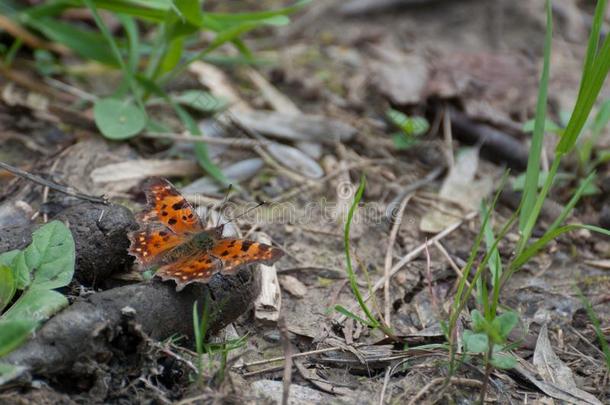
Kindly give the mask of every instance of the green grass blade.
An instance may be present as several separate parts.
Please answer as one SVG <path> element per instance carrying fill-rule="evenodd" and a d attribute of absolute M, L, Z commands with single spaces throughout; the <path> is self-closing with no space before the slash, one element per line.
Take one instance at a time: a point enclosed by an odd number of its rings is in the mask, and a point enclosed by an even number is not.
<path fill-rule="evenodd" d="M 340 305 L 335 305 L 334 309 L 338 312 L 349 318 L 350 318 L 360 323 L 368 326 L 374 328 L 376 325 L 373 324 L 367 320 L 364 319 L 355 314 L 344 307 Z"/>
<path fill-rule="evenodd" d="M 547 20 L 547 26 L 544 47 L 544 58 L 537 103 L 534 128 L 529 154 L 525 180 L 525 184 L 522 197 L 522 208 L 519 220 L 519 228 L 523 234 L 526 223 L 531 216 L 535 203 L 538 192 L 538 179 L 540 172 L 540 159 L 543 143 L 544 131 L 546 116 L 548 86 L 550 67 L 550 58 L 552 42 L 552 13 L 550 0 L 547 0 L 546 4 Z"/>
<path fill-rule="evenodd" d="M 529 216 L 525 218 L 525 224 L 523 228 L 521 236 L 516 249 L 517 256 L 524 250 L 528 243 L 545 200 L 552 186 L 560 164 L 560 158 L 556 157 L 550 169 L 542 189 L 535 202 L 533 207 L 530 212 Z"/>
<path fill-rule="evenodd" d="M 569 152 L 574 146 L 585 124 L 610 69 L 610 36 L 606 36 L 602 46 L 590 69 L 590 73 L 586 77 L 584 83 L 581 83 L 581 87 L 573 113 L 562 137 L 556 148 L 556 153 L 561 156 Z"/>
<path fill-rule="evenodd" d="M 362 198 L 365 188 L 366 180 L 363 174 L 360 180 L 360 184 L 356 193 L 352 204 L 350 207 L 346 221 L 344 231 L 344 246 L 346 258 L 346 270 L 351 289 L 357 300 L 359 305 L 365 314 L 369 321 L 367 324 L 371 324 L 375 327 L 379 327 L 379 323 L 375 317 L 374 317 L 364 301 L 359 289 L 354 271 L 352 265 L 350 249 L 350 234 L 351 224 L 356 209 Z"/>
<path fill-rule="evenodd" d="M 572 211 L 580 199 L 584 192 L 592 182 L 596 176 L 596 172 L 592 172 L 584 181 L 582 181 L 579 187 L 572 197 L 568 203 L 564 208 L 556 220 L 551 224 L 547 230 L 547 232 L 552 231 L 564 223 L 564 222 L 567 217 Z"/>
<path fill-rule="evenodd" d="M 609 236 L 610 236 L 610 231 L 596 226 L 580 224 L 571 224 L 569 225 L 564 225 L 546 233 L 539 239 L 534 242 L 529 246 L 514 259 L 510 267 L 512 272 L 517 270 L 528 261 L 542 249 L 552 240 L 564 233 L 578 229 L 585 229 Z"/>

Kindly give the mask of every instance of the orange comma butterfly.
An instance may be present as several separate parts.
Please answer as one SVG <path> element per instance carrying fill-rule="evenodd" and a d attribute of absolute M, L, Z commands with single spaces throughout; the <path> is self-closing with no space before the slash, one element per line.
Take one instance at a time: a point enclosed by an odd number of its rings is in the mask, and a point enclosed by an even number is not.
<path fill-rule="evenodd" d="M 258 263 L 270 265 L 279 259 L 283 254 L 282 250 L 268 245 L 248 240 L 222 237 L 224 225 L 206 229 L 193 207 L 166 179 L 152 178 L 145 183 L 145 191 L 148 205 L 137 217 L 141 227 L 138 231 L 130 232 L 128 236 L 131 243 L 129 251 L 144 268 L 159 266 L 155 274 L 163 280 L 175 280 L 178 292 L 191 282 L 207 283 L 215 273 L 232 274 L 244 266 Z"/>

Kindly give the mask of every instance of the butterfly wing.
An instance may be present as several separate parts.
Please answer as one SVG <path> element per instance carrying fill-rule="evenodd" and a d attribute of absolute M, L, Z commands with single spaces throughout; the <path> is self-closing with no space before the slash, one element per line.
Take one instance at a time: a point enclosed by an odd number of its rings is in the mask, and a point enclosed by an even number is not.
<path fill-rule="evenodd" d="M 136 257 L 137 262 L 145 266 L 152 264 L 158 260 L 163 253 L 168 251 L 181 244 L 186 240 L 186 236 L 177 234 L 161 224 L 148 224 L 145 228 L 137 231 L 131 232 L 128 235 L 130 242 L 129 254 Z"/>
<path fill-rule="evenodd" d="M 271 265 L 283 255 L 283 251 L 272 246 L 254 241 L 230 238 L 218 240 L 210 251 L 210 255 L 220 260 L 222 264 L 221 269 L 222 273 L 233 273 L 243 266 L 257 263 Z"/>
<path fill-rule="evenodd" d="M 198 252 L 162 266 L 156 271 L 155 275 L 159 277 L 163 280 L 174 280 L 177 285 L 176 291 L 180 291 L 188 284 L 194 282 L 207 283 L 216 272 L 220 271 L 222 265 L 221 261 L 214 257 L 210 256 L 208 252 L 204 251 L 198 251 Z"/>
<path fill-rule="evenodd" d="M 192 206 L 176 189 L 171 183 L 164 179 L 160 178 L 151 178 L 145 184 L 146 196 L 148 204 L 144 211 L 140 214 L 139 219 L 144 222 L 159 222 L 163 224 L 176 234 L 193 234 L 203 229 L 200 218 Z"/>

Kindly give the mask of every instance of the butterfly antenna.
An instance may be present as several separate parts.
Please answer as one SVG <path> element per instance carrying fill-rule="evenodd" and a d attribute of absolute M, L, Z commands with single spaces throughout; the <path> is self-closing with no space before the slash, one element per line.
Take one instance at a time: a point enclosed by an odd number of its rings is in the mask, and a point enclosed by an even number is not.
<path fill-rule="evenodd" d="M 250 212 L 260 207 L 261 206 L 266 204 L 266 202 L 264 201 L 253 207 L 251 207 L 242 213 L 235 217 L 229 220 L 221 225 L 219 226 L 223 226 L 236 220 L 246 215 Z"/>
<path fill-rule="evenodd" d="M 219 204 L 220 210 L 221 211 L 223 206 L 227 203 L 231 190 L 232 192 L 233 185 L 231 184 L 229 184 L 227 188 L 227 190 L 223 199 L 221 203 Z M 217 222 L 216 227 L 220 226 L 221 215 L 219 214 L 217 217 Z"/>

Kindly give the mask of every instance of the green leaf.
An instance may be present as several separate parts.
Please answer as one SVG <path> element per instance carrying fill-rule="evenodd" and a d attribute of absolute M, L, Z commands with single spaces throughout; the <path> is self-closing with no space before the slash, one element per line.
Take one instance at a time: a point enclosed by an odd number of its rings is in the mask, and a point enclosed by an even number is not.
<path fill-rule="evenodd" d="M 23 290 L 29 286 L 31 282 L 31 278 L 30 269 L 27 264 L 25 255 L 25 251 L 18 251 L 12 263 L 11 267 L 13 270 L 16 282 L 16 286 L 18 290 Z"/>
<path fill-rule="evenodd" d="M 175 7 L 181 12 L 181 17 L 193 25 L 197 27 L 201 27 L 203 20 L 203 14 L 200 2 L 199 0 L 174 0 Z"/>
<path fill-rule="evenodd" d="M 14 320 L 10 321 L 0 320 L 0 357 L 5 355 L 15 349 L 23 343 L 33 331 L 39 322 L 31 320 Z"/>
<path fill-rule="evenodd" d="M 165 73 L 170 71 L 176 67 L 180 61 L 182 54 L 184 46 L 185 38 L 182 36 L 174 39 L 170 41 L 168 49 L 161 61 L 161 73 Z"/>
<path fill-rule="evenodd" d="M 517 325 L 519 318 L 517 312 L 510 311 L 502 314 L 496 317 L 492 322 L 492 328 L 497 332 L 499 336 L 502 340 L 501 342 L 494 342 L 497 343 L 503 343 L 506 339 L 511 330 Z"/>
<path fill-rule="evenodd" d="M 52 18 L 44 17 L 46 18 L 33 19 L 31 18 L 25 19 L 25 24 L 41 32 L 48 38 L 55 42 L 61 43 L 71 49 L 76 53 L 84 58 L 94 60 L 107 65 L 113 66 L 117 66 L 116 61 L 110 48 L 99 33 L 84 29 L 76 28 L 76 25 L 64 23 Z"/>
<path fill-rule="evenodd" d="M 429 123 L 425 118 L 421 117 L 410 117 L 399 111 L 393 109 L 389 109 L 386 113 L 387 116 L 392 123 L 403 131 L 403 133 L 409 137 L 412 136 L 419 136 L 425 133 L 429 130 Z"/>
<path fill-rule="evenodd" d="M 512 183 L 513 190 L 518 191 L 523 191 L 525 184 L 526 174 L 522 173 L 513 180 Z M 539 173 L 537 189 L 539 189 L 543 187 L 544 183 L 545 183 L 549 173 L 547 171 L 543 171 Z"/>
<path fill-rule="evenodd" d="M 488 326 L 488 322 L 487 321 L 479 311 L 475 309 L 471 313 L 472 328 L 475 333 L 486 331 Z"/>
<path fill-rule="evenodd" d="M 363 173 L 360 179 L 360 183 L 348 212 L 344 229 L 344 247 L 346 259 L 346 271 L 352 292 L 356 298 L 361 309 L 362 309 L 368 320 L 368 324 L 372 325 L 372 327 L 379 327 L 380 325 L 379 321 L 374 317 L 371 311 L 365 302 L 359 289 L 355 273 L 354 272 L 351 258 L 350 245 L 350 232 L 352 220 L 355 212 L 363 196 L 366 184 L 366 179 Z"/>
<path fill-rule="evenodd" d="M 1 386 L 23 374 L 27 369 L 27 368 L 23 366 L 19 366 L 11 364 L 4 363 L 0 363 L 0 386 Z"/>
<path fill-rule="evenodd" d="M 530 236 L 527 229 L 529 220 L 530 222 L 535 209 L 536 200 L 538 196 L 538 187 L 540 168 L 540 160 L 543 143 L 546 115 L 551 48 L 552 42 L 552 33 L 553 27 L 552 12 L 550 1 L 547 0 L 546 6 L 547 16 L 547 26 L 544 45 L 543 69 L 541 75 L 536 109 L 534 130 L 531 143 L 527 166 L 525 184 L 521 201 L 522 206 L 519 219 L 519 229 L 527 240 Z"/>
<path fill-rule="evenodd" d="M 483 333 L 475 333 L 469 330 L 464 330 L 462 338 L 465 352 L 476 353 L 485 353 L 488 349 L 488 345 L 489 343 L 487 335 Z"/>
<path fill-rule="evenodd" d="M 398 150 L 407 150 L 418 144 L 419 142 L 418 140 L 412 137 L 408 137 L 403 133 L 397 133 L 392 136 L 394 147 Z"/>
<path fill-rule="evenodd" d="M 140 132 L 145 127 L 147 119 L 145 113 L 138 107 L 130 103 L 111 98 L 107 98 L 96 101 L 94 107 L 94 118 L 97 126 L 104 136 L 110 139 L 117 140 L 126 139 L 134 136 Z"/>
<path fill-rule="evenodd" d="M 75 247 L 71 232 L 61 221 L 52 221 L 38 229 L 32 234 L 32 243 L 24 250 L 25 260 L 29 269 L 32 269 L 34 273 L 34 279 L 30 287 L 45 288 L 50 289 L 62 287 L 68 285 L 72 279 L 74 271 L 75 255 Z"/>
<path fill-rule="evenodd" d="M 498 353 L 493 353 L 491 357 L 490 362 L 494 367 L 501 369 L 512 369 L 517 363 L 517 361 L 513 355 L 509 353 L 501 352 L 496 352 Z"/>
<path fill-rule="evenodd" d="M 29 270 L 26 265 L 24 256 L 22 251 L 18 250 L 13 250 L 0 254 L 0 264 L 8 267 L 12 269 L 15 282 L 16 288 L 22 290 L 29 285 L 30 279 Z"/>
<path fill-rule="evenodd" d="M 195 121 L 185 109 L 175 102 L 154 82 L 138 74 L 137 78 L 142 86 L 151 93 L 163 98 L 174 110 L 188 131 L 193 135 L 202 135 L 201 130 Z M 195 144 L 195 152 L 199 165 L 211 176 L 220 183 L 228 186 L 231 182 L 214 163 L 209 156 L 207 146 L 201 142 Z"/>
<path fill-rule="evenodd" d="M 27 289 L 2 317 L 3 320 L 10 321 L 26 320 L 43 321 L 49 318 L 54 314 L 68 305 L 68 299 L 60 293 L 53 290 L 49 290 L 42 288 L 31 287 Z"/>
<path fill-rule="evenodd" d="M 0 265 L 0 313 L 11 301 L 16 291 L 16 284 L 12 269 L 5 265 Z"/>
<path fill-rule="evenodd" d="M 556 134 L 561 136 L 564 129 L 559 125 L 553 121 L 547 118 L 544 122 L 544 131 Z M 530 133 L 534 131 L 535 120 L 532 119 L 525 122 L 522 127 L 522 132 Z"/>
<path fill-rule="evenodd" d="M 599 45 L 600 35 L 606 8 L 607 0 L 600 0 L 597 3 L 587 49 L 586 57 L 578 95 L 574 110 L 567 125 L 564 135 L 556 147 L 556 155 L 561 156 L 569 152 L 574 146 L 586 122 L 603 84 L 610 69 L 610 37 L 606 36 L 601 47 Z"/>
<path fill-rule="evenodd" d="M 215 112 L 224 109 L 229 104 L 224 100 L 216 97 L 209 92 L 198 90 L 188 90 L 181 93 L 171 95 L 173 101 L 203 112 Z"/>

